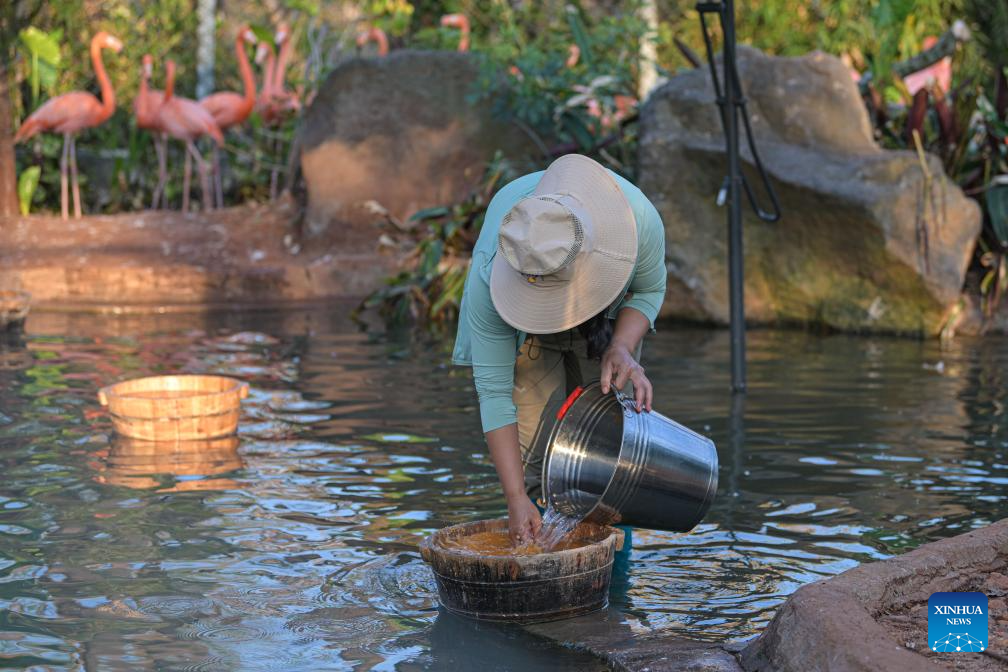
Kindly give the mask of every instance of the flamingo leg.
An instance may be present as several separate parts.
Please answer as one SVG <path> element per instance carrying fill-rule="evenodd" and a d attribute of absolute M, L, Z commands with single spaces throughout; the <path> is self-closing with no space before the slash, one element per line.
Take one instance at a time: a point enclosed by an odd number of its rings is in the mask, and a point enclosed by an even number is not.
<path fill-rule="evenodd" d="M 207 163 L 192 141 L 187 144 L 187 148 L 195 160 L 201 183 L 202 198 L 204 211 L 209 211 L 213 209 L 212 201 L 213 199 L 213 193 L 211 188 L 208 168 Z"/>
<path fill-rule="evenodd" d="M 155 148 L 158 160 L 158 170 L 159 172 L 158 181 L 153 192 L 151 208 L 156 210 L 159 205 L 168 179 L 167 172 L 167 156 L 166 137 L 163 133 L 155 136 L 154 141 Z"/>
<path fill-rule="evenodd" d="M 68 171 L 69 142 L 70 134 L 64 134 L 64 141 L 60 164 L 61 184 L 61 214 L 63 220 L 69 220 L 69 211 Z"/>
<path fill-rule="evenodd" d="M 192 158 L 190 152 L 186 151 L 185 155 L 183 181 L 183 192 L 182 213 L 188 213 L 189 207 L 189 196 L 191 177 L 191 160 Z M 189 145 L 192 143 L 187 143 L 187 150 Z"/>
<path fill-rule="evenodd" d="M 224 208 L 223 193 L 223 187 L 221 167 L 220 152 L 218 147 L 214 144 L 213 151 L 213 168 L 215 196 L 216 202 L 216 207 L 220 208 Z"/>
<path fill-rule="evenodd" d="M 74 215 L 76 219 L 80 219 L 82 214 L 76 155 L 76 136 L 70 136 L 70 164 L 72 187 L 72 191 L 74 206 Z"/>

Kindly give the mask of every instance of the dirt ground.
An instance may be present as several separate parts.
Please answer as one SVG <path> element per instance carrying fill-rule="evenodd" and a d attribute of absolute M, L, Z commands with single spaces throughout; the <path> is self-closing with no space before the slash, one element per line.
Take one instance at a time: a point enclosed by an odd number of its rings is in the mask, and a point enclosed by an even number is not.
<path fill-rule="evenodd" d="M 184 214 L 172 211 L 145 211 L 64 221 L 58 217 L 37 215 L 0 221 L 0 287 L 26 290 L 32 294 L 34 307 L 71 308 L 114 306 L 120 309 L 226 305 L 249 307 L 364 296 L 395 268 L 398 254 L 381 246 L 382 223 L 337 226 L 309 240 L 303 239 L 298 228 L 299 208 L 289 197 L 272 204 L 249 204 L 206 213 Z"/>
<path fill-rule="evenodd" d="M 989 600 L 989 637 L 988 650 L 982 653 L 949 653 L 932 651 L 928 645 L 928 611 L 926 602 L 913 604 L 902 612 L 882 615 L 878 620 L 896 641 L 935 662 L 957 671 L 966 672 L 1002 672 L 1008 669 L 1008 576 L 996 572 L 983 577 L 977 577 L 975 585 L 961 589 L 978 591 L 987 595 Z"/>

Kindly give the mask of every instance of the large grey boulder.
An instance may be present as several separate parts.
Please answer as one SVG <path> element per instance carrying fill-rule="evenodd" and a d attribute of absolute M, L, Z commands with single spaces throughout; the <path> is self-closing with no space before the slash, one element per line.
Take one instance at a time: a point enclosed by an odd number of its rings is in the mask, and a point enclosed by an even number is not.
<path fill-rule="evenodd" d="M 912 151 L 884 151 L 875 143 L 867 113 L 849 73 L 838 59 L 818 52 L 798 58 L 769 57 L 752 48 L 739 48 L 739 69 L 759 149 L 781 199 L 783 218 L 775 224 L 760 222 L 745 204 L 746 317 L 757 323 L 814 323 L 840 329 L 932 334 L 938 330 L 949 307 L 958 300 L 964 276 L 981 223 L 979 206 L 945 176 L 939 161 L 930 155 L 924 165 Z M 639 185 L 658 207 L 666 226 L 669 279 L 664 316 L 727 323 L 729 308 L 725 211 L 714 202 L 727 170 L 722 131 L 708 71 L 699 68 L 676 76 L 653 94 L 641 111 Z M 758 194 L 760 189 L 748 148 L 743 147 L 745 170 Z"/>
<path fill-rule="evenodd" d="M 530 139 L 515 126 L 494 119 L 488 104 L 472 102 L 473 87 L 479 74 L 478 56 L 467 53 L 401 50 L 384 57 L 350 60 L 337 67 L 324 82 L 311 106 L 305 111 L 299 132 L 302 169 L 308 193 L 307 230 L 311 235 L 333 226 L 356 228 L 376 220 L 375 202 L 393 217 L 403 221 L 418 209 L 456 202 L 468 194 L 481 178 L 486 164 L 500 147 L 511 158 L 525 157 L 533 151 Z"/>

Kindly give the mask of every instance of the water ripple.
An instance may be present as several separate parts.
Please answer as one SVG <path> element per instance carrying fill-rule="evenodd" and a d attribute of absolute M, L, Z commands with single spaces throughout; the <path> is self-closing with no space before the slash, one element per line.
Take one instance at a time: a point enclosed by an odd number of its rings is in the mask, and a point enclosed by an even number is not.
<path fill-rule="evenodd" d="M 0 649 L 18 657 L 18 664 L 74 669 L 84 649 L 101 670 L 419 669 L 457 664 L 522 667 L 534 644 L 438 613 L 434 579 L 415 551 L 419 539 L 445 525 L 504 515 L 504 502 L 483 440 L 469 370 L 446 366 L 449 350 L 361 332 L 336 310 L 243 314 L 148 316 L 33 315 L 27 338 L 0 369 L 0 436 L 7 467 L 0 489 L 0 604 L 16 627 L 0 633 Z M 646 342 L 644 362 L 655 386 L 655 407 L 715 439 L 721 464 L 719 493 L 706 520 L 688 535 L 633 529 L 631 553 L 617 564 L 610 594 L 612 626 L 635 632 L 718 639 L 752 636 L 799 585 L 1008 516 L 1008 498 L 999 492 L 1008 481 L 1008 342 L 996 338 L 951 344 L 755 331 L 749 340 L 750 394 L 734 400 L 728 392 L 727 333 L 667 327 Z M 119 379 L 173 371 L 223 373 L 249 381 L 236 459 L 185 472 L 170 460 L 124 461 L 108 417 L 97 404 L 94 390 Z M 550 649 L 547 664 L 527 669 L 586 669 L 584 658 Z"/>

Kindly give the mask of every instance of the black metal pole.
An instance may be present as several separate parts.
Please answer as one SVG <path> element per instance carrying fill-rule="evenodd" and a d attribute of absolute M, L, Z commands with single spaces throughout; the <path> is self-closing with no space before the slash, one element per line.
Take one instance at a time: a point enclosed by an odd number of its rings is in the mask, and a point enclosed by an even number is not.
<path fill-rule="evenodd" d="M 727 228 L 729 277 L 729 307 L 732 392 L 745 393 L 746 385 L 743 238 L 740 195 L 744 192 L 758 218 L 766 222 L 777 222 L 781 216 L 780 205 L 754 141 L 737 67 L 734 0 L 700 1 L 696 6 L 699 16 L 714 91 L 725 135 L 729 173 L 718 194 L 718 206 L 728 202 Z M 742 173 L 739 154 L 740 114 L 752 158 L 771 205 L 769 212 L 760 207 L 749 184 Z M 712 43 L 705 17 L 709 14 L 716 14 L 720 20 L 724 36 L 722 66 L 724 88 L 722 89 Z"/>
<path fill-rule="evenodd" d="M 728 206 L 727 230 L 729 250 L 730 330 L 731 350 L 731 383 L 733 392 L 744 392 L 746 388 L 745 336 L 743 248 L 743 235 L 741 217 L 740 189 L 742 182 L 739 157 L 738 110 L 741 88 L 737 80 L 734 0 L 724 0 L 722 20 L 724 33 L 723 60 L 725 91 L 724 111 L 727 115 L 725 129 L 729 173 L 728 178 Z"/>

